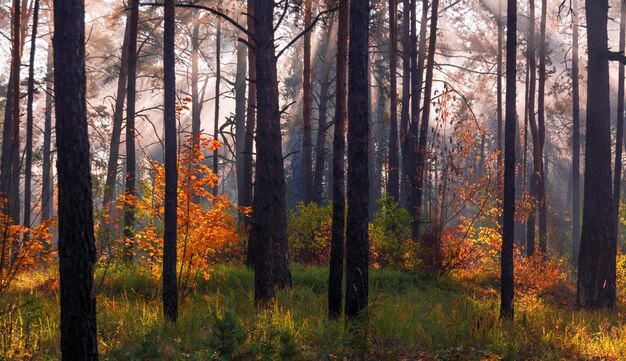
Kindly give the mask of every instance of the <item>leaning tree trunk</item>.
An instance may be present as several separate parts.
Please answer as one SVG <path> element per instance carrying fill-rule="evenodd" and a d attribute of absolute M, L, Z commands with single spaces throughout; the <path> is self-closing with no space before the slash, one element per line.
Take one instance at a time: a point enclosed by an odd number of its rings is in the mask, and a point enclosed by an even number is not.
<path fill-rule="evenodd" d="M 350 30 L 348 84 L 348 166 L 347 199 L 348 206 L 346 238 L 347 242 L 346 287 L 345 314 L 348 319 L 354 319 L 366 311 L 368 300 L 368 260 L 369 256 L 368 237 L 368 143 L 369 124 L 368 73 L 369 15 L 369 0 L 362 1 L 352 1 L 350 5 Z"/>
<path fill-rule="evenodd" d="M 33 132 L 33 112 L 34 90 L 34 69 L 36 46 L 37 31 L 39 15 L 39 0 L 35 0 L 33 14 L 33 18 L 29 62 L 29 77 L 28 84 L 27 107 L 26 137 L 25 158 L 25 173 L 24 196 L 24 219 L 23 226 L 31 228 L 31 204 L 32 184 Z M 25 240 L 29 239 L 26 236 Z"/>
<path fill-rule="evenodd" d="M 389 121 L 390 125 L 389 136 L 389 166 L 387 186 L 387 192 L 396 202 L 399 201 L 399 159 L 398 136 L 397 107 L 397 22 L 396 18 L 397 12 L 397 5 L 396 0 L 389 0 L 389 46 L 390 66 L 389 70 L 390 84 L 390 117 Z"/>
<path fill-rule="evenodd" d="M 517 41 L 516 37 L 517 27 L 517 7 L 516 0 L 507 0 L 507 42 L 506 65 L 506 94 L 505 125 L 505 145 L 503 203 L 503 216 L 501 262 L 501 296 L 500 317 L 512 319 L 514 315 L 514 305 L 513 301 L 514 291 L 513 255 L 514 239 L 515 193 L 515 166 L 516 100 L 516 53 Z"/>
<path fill-rule="evenodd" d="M 135 137 L 136 82 L 137 58 L 137 35 L 139 11 L 138 8 L 139 0 L 131 0 L 128 60 L 127 107 L 126 136 L 126 163 L 125 186 L 125 196 L 131 201 L 125 205 L 124 220 L 124 238 L 125 242 L 124 259 L 128 262 L 133 260 L 134 238 L 135 207 L 133 204 L 136 193 L 136 182 L 135 178 L 136 168 Z"/>
<path fill-rule="evenodd" d="M 273 22 L 274 0 L 255 0 L 254 5 L 255 15 L 254 30 L 256 57 L 256 68 L 264 70 L 257 73 L 256 82 L 258 93 L 257 103 L 258 125 L 256 141 L 257 165 L 257 180 L 253 212 L 253 230 L 255 246 L 254 266 L 255 270 L 255 303 L 262 304 L 272 298 L 276 287 L 291 286 L 291 275 L 289 270 L 287 244 L 287 224 L 284 171 L 278 97 L 278 87 Z"/>
<path fill-rule="evenodd" d="M 177 232 L 177 196 L 178 186 L 176 116 L 176 90 L 175 67 L 175 0 L 165 0 L 164 19 L 164 130 L 165 156 L 165 187 L 164 210 L 164 240 L 162 277 L 163 281 L 163 309 L 165 318 L 171 322 L 176 322 L 178 314 L 178 297 L 176 271 L 177 252 L 176 248 Z"/>
<path fill-rule="evenodd" d="M 112 207 L 112 203 L 115 198 L 116 193 L 115 191 L 120 148 L 120 142 L 123 123 L 123 114 L 124 100 L 127 94 L 126 83 L 128 75 L 129 41 L 130 17 L 127 18 L 120 62 L 120 71 L 118 79 L 116 101 L 113 116 L 113 124 L 110 144 L 109 157 L 107 167 L 107 171 L 102 206 L 104 211 L 108 207 Z"/>
<path fill-rule="evenodd" d="M 339 2 L 337 45 L 336 90 L 335 115 L 333 146 L 333 157 L 332 166 L 333 170 L 331 244 L 328 299 L 329 315 L 332 319 L 341 316 L 342 298 L 343 264 L 343 257 L 345 233 L 345 187 L 344 183 L 345 177 L 344 161 L 345 149 L 345 133 L 347 122 L 347 91 L 346 87 L 348 38 L 349 26 L 349 0 Z"/>
<path fill-rule="evenodd" d="M 609 97 L 609 70 L 607 56 L 608 51 L 607 34 L 608 0 L 586 0 L 588 60 L 587 73 L 587 109 L 592 110 L 587 112 L 585 154 L 583 216 L 577 284 L 577 304 L 585 309 L 611 308 L 615 305 L 616 295 L 616 255 L 614 211 L 612 203 L 610 110 Z"/>
<path fill-rule="evenodd" d="M 54 40 L 56 132 L 58 161 L 57 166 L 59 194 L 58 198 L 59 234 L 58 248 L 60 276 L 61 348 L 61 356 L 63 360 L 97 360 L 96 305 L 93 289 L 93 277 L 96 254 L 93 218 L 92 187 L 90 167 L 90 153 L 86 105 L 85 46 L 84 23 L 84 0 L 54 0 L 55 31 Z"/>

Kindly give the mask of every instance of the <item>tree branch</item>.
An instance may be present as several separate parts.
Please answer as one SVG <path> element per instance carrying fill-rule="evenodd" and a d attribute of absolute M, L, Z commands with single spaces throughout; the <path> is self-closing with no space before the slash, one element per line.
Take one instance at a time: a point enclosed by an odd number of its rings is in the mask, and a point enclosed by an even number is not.
<path fill-rule="evenodd" d="M 300 33 L 289 42 L 283 49 L 279 51 L 277 55 L 277 59 L 290 47 L 303 36 L 308 32 L 312 30 L 320 19 L 325 15 L 333 12 L 337 10 L 339 8 L 335 7 L 334 8 L 328 9 L 318 13 L 314 20 L 313 20 L 309 26 L 308 26 Z"/>

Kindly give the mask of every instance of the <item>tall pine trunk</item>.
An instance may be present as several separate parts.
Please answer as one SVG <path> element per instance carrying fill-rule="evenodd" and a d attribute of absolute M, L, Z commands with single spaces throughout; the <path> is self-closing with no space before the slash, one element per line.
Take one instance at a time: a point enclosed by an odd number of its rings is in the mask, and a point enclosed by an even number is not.
<path fill-rule="evenodd" d="M 536 73 L 535 42 L 535 5 L 534 0 L 529 0 L 529 27 L 527 51 L 529 71 L 528 100 L 528 122 L 531 132 L 533 148 L 533 170 L 530 179 L 529 191 L 530 197 L 531 207 L 527 222 L 527 231 L 526 254 L 531 257 L 535 251 L 536 221 L 536 212 L 537 204 L 536 200 L 537 190 L 537 174 L 540 168 L 540 161 L 538 131 L 535 116 Z"/>
<path fill-rule="evenodd" d="M 572 13 L 573 40 L 572 51 L 572 115 L 573 119 L 572 132 L 572 149 L 573 153 L 572 160 L 572 241 L 573 263 L 578 264 L 579 249 L 580 241 L 580 145 L 580 107 L 579 74 L 579 31 L 578 18 L 579 4 L 578 0 L 573 0 L 572 5 L 573 10 Z"/>
<path fill-rule="evenodd" d="M 546 174 L 545 169 L 547 165 L 544 161 L 546 131 L 545 130 L 545 94 L 546 72 L 546 31 L 547 9 L 547 0 L 542 0 L 541 20 L 540 29 L 539 62 L 538 97 L 537 105 L 538 107 L 538 122 L 539 150 L 537 154 L 539 158 L 537 178 L 537 197 L 539 213 L 539 249 L 544 255 L 547 251 L 547 214 L 546 191 Z"/>
<path fill-rule="evenodd" d="M 215 85 L 214 130 L 214 134 L 213 136 L 214 140 L 219 140 L 219 126 L 220 104 L 221 73 L 221 35 L 222 31 L 221 26 L 221 17 L 217 17 L 216 42 L 216 81 Z M 219 148 L 216 148 L 213 152 L 213 172 L 217 175 L 219 175 Z M 216 182 L 212 190 L 214 196 L 217 196 L 219 183 L 220 182 Z"/>
<path fill-rule="evenodd" d="M 619 218 L 620 200 L 622 177 L 622 158 L 624 139 L 624 78 L 624 64 L 620 62 L 619 66 L 618 81 L 617 110 L 616 138 L 615 151 L 614 175 L 613 190 L 613 200 L 615 236 L 616 237 L 615 244 L 617 244 Z M 626 26 L 626 5 L 623 1 L 620 8 L 619 52 L 623 54 L 625 50 Z"/>
<path fill-rule="evenodd" d="M 46 221 L 52 217 L 53 207 L 52 165 L 52 123 L 53 101 L 52 97 L 53 87 L 53 52 L 52 39 L 50 38 L 48 42 L 47 59 L 46 85 L 45 106 L 44 126 L 43 137 L 43 154 L 42 175 L 41 208 L 41 220 Z"/>
<path fill-rule="evenodd" d="M 248 49 L 249 78 L 248 81 L 248 97 L 246 121 L 246 130 L 244 148 L 243 184 L 241 206 L 252 206 L 253 202 L 253 158 L 254 136 L 256 124 L 256 106 L 257 102 L 256 79 L 256 58 L 255 51 Z M 256 254 L 254 237 L 250 227 L 250 217 L 246 217 L 244 220 L 246 228 L 249 232 L 246 259 L 246 264 L 251 267 L 254 263 L 254 258 Z M 254 22 L 254 0 L 248 0 L 248 8 L 247 28 L 249 35 L 248 40 L 251 44 L 254 42 L 253 37 L 255 27 Z"/>
<path fill-rule="evenodd" d="M 387 192 L 395 201 L 399 201 L 399 159 L 398 136 L 397 105 L 397 22 L 396 18 L 397 12 L 397 5 L 396 0 L 389 0 L 389 51 L 390 65 L 389 69 L 390 85 L 390 114 L 389 147 L 388 154 L 389 162 L 388 166 L 389 170 L 387 185 Z"/>

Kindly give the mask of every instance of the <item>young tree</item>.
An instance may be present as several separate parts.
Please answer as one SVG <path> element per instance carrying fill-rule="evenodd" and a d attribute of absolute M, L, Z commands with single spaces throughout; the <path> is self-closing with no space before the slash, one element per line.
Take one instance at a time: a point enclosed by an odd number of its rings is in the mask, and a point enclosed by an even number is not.
<path fill-rule="evenodd" d="M 177 154 L 176 113 L 175 43 L 175 0 L 165 0 L 164 7 L 164 84 L 165 88 L 164 95 L 164 132 L 165 154 L 165 182 L 164 217 L 163 268 L 163 304 L 164 316 L 168 321 L 175 322 L 178 316 L 177 301 L 178 297 L 176 273 L 177 253 L 176 247 L 177 239 L 177 208 L 178 177 Z"/>
<path fill-rule="evenodd" d="M 128 50 L 128 71 L 127 94 L 126 143 L 126 163 L 125 186 L 125 196 L 133 199 L 136 195 L 136 181 L 135 177 L 136 169 L 135 134 L 136 84 L 137 60 L 137 40 L 139 9 L 139 0 L 131 0 L 130 19 Z M 125 248 L 124 259 L 131 262 L 133 257 L 135 208 L 132 203 L 125 206 L 124 219 L 124 234 Z"/>
<path fill-rule="evenodd" d="M 54 0 L 55 31 L 54 36 L 55 92 L 58 161 L 57 165 L 59 194 L 58 198 L 59 232 L 58 250 L 60 275 L 61 339 L 61 352 L 63 360 L 97 360 L 96 311 L 95 297 L 93 291 L 93 276 L 96 254 L 94 235 L 92 193 L 88 128 L 86 114 L 85 40 L 84 27 L 84 0 Z"/>
<path fill-rule="evenodd" d="M 349 25 L 349 0 L 339 2 L 337 45 L 336 90 L 335 116 L 333 146 L 333 157 L 332 166 L 333 170 L 332 193 L 332 223 L 328 301 L 330 318 L 335 318 L 341 315 L 342 300 L 343 258 L 345 231 L 345 171 L 344 167 L 345 145 L 345 133 L 347 122 L 347 92 L 346 85 Z"/>
<path fill-rule="evenodd" d="M 612 202 L 611 144 L 609 90 L 608 43 L 607 27 L 608 11 L 608 0 L 586 0 L 588 60 L 587 67 L 587 103 L 586 136 L 585 153 L 583 215 L 577 283 L 577 305 L 588 309 L 607 308 L 615 306 L 616 294 L 616 255 L 614 213 Z"/>
<path fill-rule="evenodd" d="M 347 318 L 352 319 L 362 314 L 367 309 L 368 295 L 368 261 L 369 255 L 368 232 L 368 139 L 369 129 L 368 68 L 369 56 L 368 52 L 369 38 L 369 0 L 362 0 L 350 2 L 350 17 L 348 87 L 348 171 L 347 196 L 348 208 L 346 241 L 347 239 L 346 290 L 345 313 Z"/>
<path fill-rule="evenodd" d="M 516 114 L 516 53 L 517 41 L 516 37 L 517 27 L 517 5 L 516 0 L 507 0 L 507 38 L 506 61 L 506 98 L 505 121 L 505 145 L 503 203 L 503 215 L 501 265 L 501 296 L 500 317 L 513 319 L 514 313 L 514 306 L 513 302 L 514 290 L 513 256 L 514 236 L 515 196 L 515 152 Z"/>
<path fill-rule="evenodd" d="M 278 89 L 273 18 L 275 5 L 273 0 L 254 0 L 254 32 L 256 69 L 264 69 L 256 75 L 256 85 L 259 90 L 257 100 L 258 126 L 256 140 L 257 166 L 257 177 L 253 216 L 253 232 L 255 245 L 254 267 L 255 271 L 255 302 L 261 305 L 273 297 L 276 286 L 283 287 L 291 285 L 291 275 L 289 269 L 287 243 L 287 218 L 285 200 L 285 184 L 278 98 Z"/>

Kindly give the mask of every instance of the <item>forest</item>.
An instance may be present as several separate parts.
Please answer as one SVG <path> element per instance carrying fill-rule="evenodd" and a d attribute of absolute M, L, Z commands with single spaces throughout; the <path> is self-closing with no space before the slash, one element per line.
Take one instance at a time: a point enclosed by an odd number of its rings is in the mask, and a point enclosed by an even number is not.
<path fill-rule="evenodd" d="M 625 131 L 626 0 L 197 0 L 0 0 L 0 360 L 626 360 L 626 181 L 623 177 Z"/>

